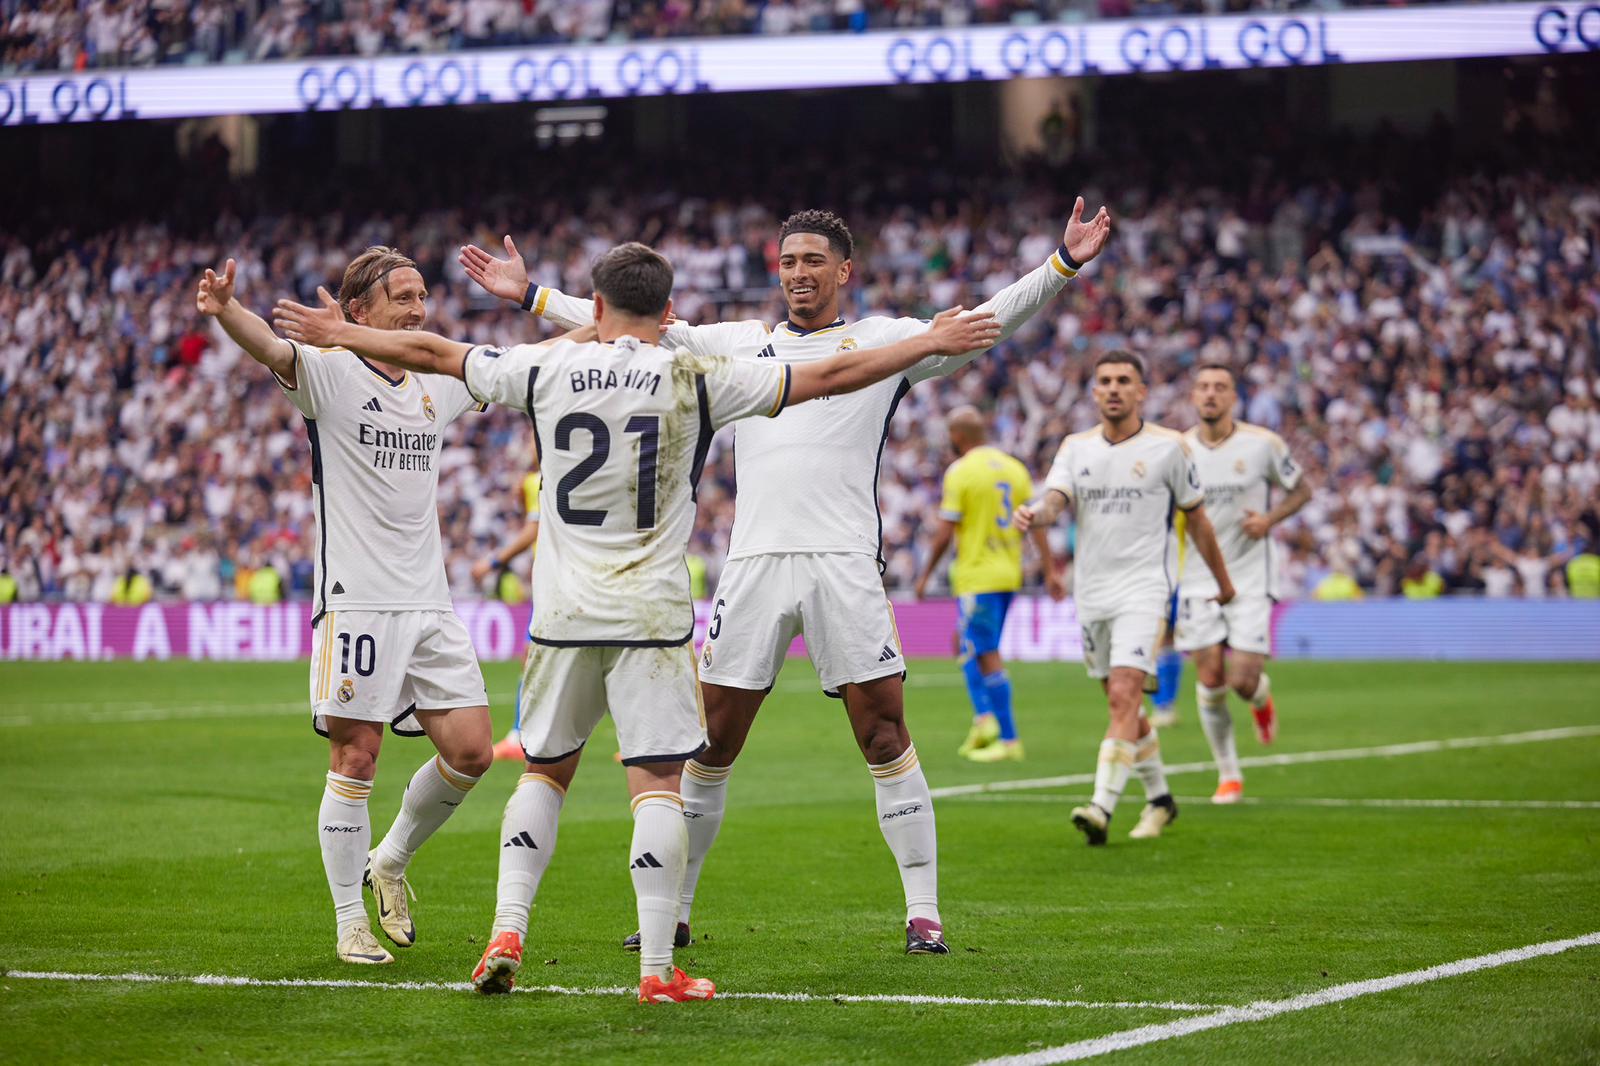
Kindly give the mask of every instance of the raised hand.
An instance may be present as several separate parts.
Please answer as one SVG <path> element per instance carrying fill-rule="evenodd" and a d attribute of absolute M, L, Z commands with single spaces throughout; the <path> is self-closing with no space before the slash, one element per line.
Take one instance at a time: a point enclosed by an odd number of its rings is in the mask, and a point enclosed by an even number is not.
<path fill-rule="evenodd" d="M 222 313 L 234 296 L 237 270 L 235 259 L 229 258 L 225 264 L 223 272 L 220 276 L 208 267 L 198 285 L 196 300 L 197 311 L 201 314 L 214 317 Z"/>
<path fill-rule="evenodd" d="M 519 303 L 524 299 L 529 287 L 529 280 L 524 260 L 517 251 L 511 237 L 507 234 L 503 239 L 507 257 L 499 260 L 475 245 L 462 246 L 459 251 L 458 260 L 470 278 L 493 296 Z"/>
<path fill-rule="evenodd" d="M 1002 327 L 993 314 L 988 312 L 966 312 L 963 307 L 957 306 L 935 314 L 928 334 L 936 342 L 938 354 L 954 355 L 990 347 L 1000 339 Z"/>
<path fill-rule="evenodd" d="M 1100 254 L 1109 238 L 1111 230 L 1111 219 L 1106 208 L 1102 206 L 1094 217 L 1087 224 L 1081 219 L 1085 206 L 1083 198 L 1079 196 L 1076 200 L 1070 217 L 1064 232 L 1062 242 L 1070 256 L 1080 264 L 1086 264 Z"/>
<path fill-rule="evenodd" d="M 274 307 L 273 324 L 278 331 L 290 339 L 317 347 L 339 347 L 342 331 L 347 324 L 337 300 L 323 287 L 319 286 L 316 292 L 322 307 L 312 308 L 287 299 L 280 299 Z"/>

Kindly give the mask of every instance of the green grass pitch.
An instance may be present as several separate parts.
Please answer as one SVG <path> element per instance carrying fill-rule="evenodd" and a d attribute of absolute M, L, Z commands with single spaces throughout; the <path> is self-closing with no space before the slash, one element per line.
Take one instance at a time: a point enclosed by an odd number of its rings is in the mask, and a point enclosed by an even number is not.
<path fill-rule="evenodd" d="M 1281 731 L 1273 752 L 1314 752 L 1575 727 L 1562 738 L 1247 769 L 1247 806 L 1211 808 L 1211 772 L 1174 776 L 1183 816 L 1161 841 L 1128 841 L 1142 796 L 1131 782 L 1106 849 L 1084 848 L 1065 815 L 1083 785 L 939 798 L 941 898 L 951 957 L 904 957 L 899 879 L 875 824 L 871 783 L 838 704 L 820 696 L 803 661 L 785 671 L 732 778 L 728 819 L 704 876 L 685 967 L 731 993 L 816 993 L 808 1002 L 729 998 L 705 1005 L 640 1006 L 628 995 L 532 993 L 489 999 L 446 988 L 211 986 L 29 978 L 19 971 L 437 983 L 465 981 L 483 948 L 493 907 L 500 811 L 520 768 L 500 763 L 412 866 L 419 942 L 388 968 L 350 968 L 334 960 L 332 916 L 313 831 L 327 748 L 309 729 L 304 664 L 5 664 L 0 687 L 0 1061 L 415 1062 L 466 1060 L 659 1063 L 966 1062 L 1039 1049 L 1513 948 L 1600 931 L 1600 674 L 1596 665 L 1275 664 Z M 1580 949 L 1117 1052 L 1121 1062 L 1600 1062 L 1600 946 Z M 606 732 L 597 736 L 564 810 L 558 852 L 537 901 L 521 984 L 591 990 L 635 985 L 637 964 L 618 944 L 635 927 L 626 853 L 631 826 L 622 774 Z M 1012 666 L 1027 762 L 977 767 L 954 755 L 970 713 L 953 663 L 916 663 L 907 714 L 933 787 L 1091 772 L 1105 714 L 1097 693 L 1076 665 Z M 375 837 L 386 827 L 427 743 L 388 737 L 372 805 Z M 1162 734 L 1169 765 L 1205 759 L 1188 672 L 1180 725 Z M 1089 1005 L 988 1005 L 840 1000 L 853 995 L 1052 999 Z M 487 668 L 497 719 L 506 724 L 516 667 Z M 1493 805 L 1432 807 L 1339 801 L 1490 800 Z M 1243 756 L 1264 755 L 1236 704 Z M 1110 1006 L 1126 1003 L 1190 1003 L 1196 1010 Z M 1525 801 L 1576 801 L 1571 807 L 1531 808 Z"/>

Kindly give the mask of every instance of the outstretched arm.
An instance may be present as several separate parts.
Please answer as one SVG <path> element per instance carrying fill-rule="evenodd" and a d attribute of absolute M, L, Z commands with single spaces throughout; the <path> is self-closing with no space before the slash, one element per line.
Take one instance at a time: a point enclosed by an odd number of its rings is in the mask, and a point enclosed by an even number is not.
<path fill-rule="evenodd" d="M 381 330 L 346 321 L 337 301 L 320 285 L 316 291 L 322 307 L 313 308 L 285 299 L 279 300 L 274 310 L 274 325 L 289 338 L 320 347 L 342 347 L 369 359 L 412 371 L 445 375 L 464 380 L 464 358 L 472 346 L 419 330 Z"/>
<path fill-rule="evenodd" d="M 236 261 L 229 257 L 220 276 L 208 267 L 199 283 L 196 298 L 197 312 L 215 318 L 230 338 L 255 360 L 268 368 L 291 388 L 296 387 L 295 353 L 292 345 L 276 335 L 265 321 L 239 303 L 235 296 L 237 269 Z"/>
<path fill-rule="evenodd" d="M 1198 504 L 1187 512 L 1187 530 L 1196 548 L 1210 569 L 1217 583 L 1219 591 L 1214 600 L 1222 606 L 1234 600 L 1235 591 L 1228 574 L 1223 554 L 1217 540 L 1213 526 L 1205 512 L 1203 504 Z"/>
<path fill-rule="evenodd" d="M 576 329 L 594 322 L 593 301 L 570 296 L 557 290 L 532 284 L 527 273 L 526 265 L 509 234 L 502 237 L 507 258 L 501 259 L 474 245 L 461 246 L 457 259 L 471 279 L 492 295 L 520 305 L 523 309 L 564 329 Z"/>
<path fill-rule="evenodd" d="M 895 376 L 927 358 L 953 352 L 985 349 L 996 342 L 1001 330 L 993 315 L 976 312 L 966 313 L 964 308 L 956 307 L 937 314 L 928 330 L 907 339 L 878 348 L 840 353 L 812 363 L 790 364 L 792 375 L 787 403 L 792 404 L 819 397 L 852 392 Z"/>
<path fill-rule="evenodd" d="M 1046 262 L 1004 289 L 976 309 L 993 313 L 1002 327 L 997 343 L 1008 337 L 1059 293 L 1083 266 L 1100 254 L 1111 235 L 1111 217 L 1103 206 L 1089 222 L 1083 221 L 1084 202 L 1081 196 L 1076 199 L 1071 215 L 1063 233 L 1062 243 Z M 981 354 L 981 350 L 969 350 L 938 360 L 931 360 L 927 366 L 919 368 L 916 377 L 923 378 L 950 374 Z"/>

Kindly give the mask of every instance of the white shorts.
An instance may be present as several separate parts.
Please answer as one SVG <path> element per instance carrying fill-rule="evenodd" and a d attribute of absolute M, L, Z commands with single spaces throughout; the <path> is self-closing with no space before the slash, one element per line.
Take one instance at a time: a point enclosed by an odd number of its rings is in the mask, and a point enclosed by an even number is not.
<path fill-rule="evenodd" d="M 624 765 L 685 760 L 701 752 L 708 741 L 691 643 L 670 647 L 557 647 L 530 644 L 523 674 L 520 740 L 530 763 L 557 763 L 582 748 L 608 708 L 615 726 Z"/>
<path fill-rule="evenodd" d="M 449 611 L 327 611 L 313 630 L 310 690 L 314 729 L 326 737 L 326 717 L 387 722 L 397 735 L 418 736 L 423 732 L 412 712 L 487 706 L 485 686 L 470 637 L 456 613 Z"/>
<path fill-rule="evenodd" d="M 1082 622 L 1083 658 L 1089 677 L 1099 680 L 1107 679 L 1112 668 L 1127 667 L 1153 674 L 1165 627 L 1165 612 L 1160 605 L 1151 605 L 1148 609 L 1122 612 L 1109 619 Z"/>
<path fill-rule="evenodd" d="M 1272 600 L 1265 596 L 1236 597 L 1226 607 L 1209 598 L 1189 597 L 1181 600 L 1175 635 L 1176 646 L 1179 651 L 1190 652 L 1225 644 L 1234 651 L 1266 655 L 1271 652 L 1271 628 Z"/>
<path fill-rule="evenodd" d="M 720 578 L 713 603 L 713 611 L 700 659 L 700 677 L 704 682 L 747 690 L 766 690 L 772 686 L 795 636 L 801 633 L 824 692 L 836 696 L 841 686 L 905 673 L 905 665 L 892 609 L 874 558 L 861 553 L 765 555 L 729 560 Z"/>

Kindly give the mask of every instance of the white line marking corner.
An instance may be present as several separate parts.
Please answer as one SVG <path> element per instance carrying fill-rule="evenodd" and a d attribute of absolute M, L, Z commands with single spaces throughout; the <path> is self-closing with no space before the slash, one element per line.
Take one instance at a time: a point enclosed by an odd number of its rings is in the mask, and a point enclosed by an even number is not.
<path fill-rule="evenodd" d="M 1276 1001 L 1260 1001 L 1241 1007 L 1228 1007 L 1215 1012 L 1132 1029 L 1026 1053 L 983 1060 L 975 1066 L 1047 1066 L 1086 1059 L 1232 1025 L 1258 1021 L 1373 994 L 1562 953 L 1576 948 L 1600 945 L 1600 931 L 1572 938 L 1539 943 L 1380 978 L 1342 984 Z"/>

